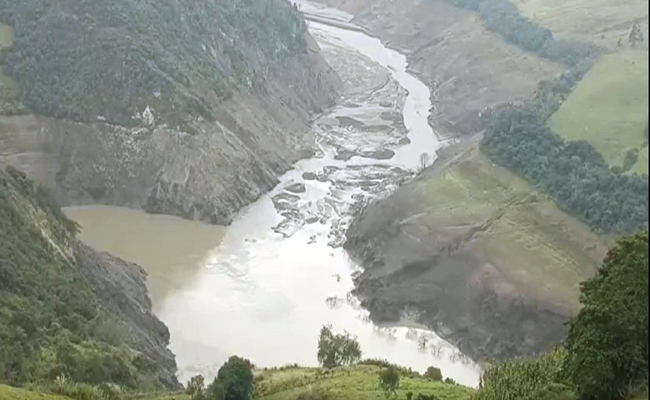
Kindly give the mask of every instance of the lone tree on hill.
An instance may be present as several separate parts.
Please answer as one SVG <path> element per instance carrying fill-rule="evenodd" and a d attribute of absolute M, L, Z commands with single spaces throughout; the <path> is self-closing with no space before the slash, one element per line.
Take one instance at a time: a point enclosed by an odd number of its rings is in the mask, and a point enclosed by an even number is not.
<path fill-rule="evenodd" d="M 323 367 L 328 369 L 356 363 L 361 359 L 362 354 L 358 340 L 347 333 L 343 334 L 333 334 L 331 326 L 323 326 L 321 329 L 318 344 L 318 350 L 317 357 L 319 364 Z"/>

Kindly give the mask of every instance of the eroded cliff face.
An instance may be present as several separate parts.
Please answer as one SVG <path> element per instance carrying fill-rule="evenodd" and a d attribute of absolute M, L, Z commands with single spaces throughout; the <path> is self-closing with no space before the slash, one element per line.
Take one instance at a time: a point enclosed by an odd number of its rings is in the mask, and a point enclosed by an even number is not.
<path fill-rule="evenodd" d="M 0 159 L 26 171 L 28 175 L 51 188 L 63 206 L 98 203 L 127 206 L 219 224 L 228 224 L 237 210 L 253 201 L 277 183 L 277 177 L 308 153 L 307 138 L 312 117 L 335 102 L 341 80 L 319 54 L 320 50 L 296 10 L 283 0 L 236 3 L 218 0 L 202 3 L 148 2 L 137 5 L 129 0 L 121 1 L 110 6 L 86 1 L 74 8 L 71 1 L 57 6 L 28 1 L 25 6 L 1 5 L 11 10 L 3 23 L 14 27 L 15 39 L 0 62 L 18 90 L 20 100 L 16 115 L 0 117 Z M 33 52 L 37 56 L 41 50 L 53 55 L 43 62 L 51 68 L 18 68 Z M 56 38 L 48 41 L 28 41 L 31 36 L 20 23 L 31 26 L 40 19 L 39 33 Z M 75 28 L 60 38 L 58 33 L 69 19 L 86 26 L 90 33 Z M 96 51 L 106 41 L 99 32 L 119 36 L 118 44 L 105 48 L 106 54 Z M 57 85 L 46 79 L 46 74 L 62 72 Z M 43 7 L 58 11 L 50 17 L 37 13 Z M 80 50 L 65 52 L 77 43 Z M 125 61 L 118 66 L 111 56 Z M 66 107 L 58 103 L 67 99 L 71 102 Z M 133 39 L 120 47 L 125 37 Z M 43 97 L 34 96 L 40 89 Z M 98 55 L 93 61 L 86 56 Z"/>

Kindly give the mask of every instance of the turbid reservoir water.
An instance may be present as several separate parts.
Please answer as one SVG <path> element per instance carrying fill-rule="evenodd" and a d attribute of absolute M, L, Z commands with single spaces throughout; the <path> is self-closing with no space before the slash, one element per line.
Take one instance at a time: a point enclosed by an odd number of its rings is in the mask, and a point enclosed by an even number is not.
<path fill-rule="evenodd" d="M 97 248 L 142 265 L 150 274 L 149 285 L 155 311 L 171 330 L 171 350 L 176 354 L 182 381 L 197 372 L 211 378 L 229 355 L 236 354 L 250 359 L 258 366 L 276 366 L 291 363 L 315 366 L 317 336 L 322 325 L 331 324 L 336 332 L 346 330 L 358 337 L 365 357 L 378 357 L 422 371 L 432 365 L 440 367 L 444 376 L 470 386 L 478 385 L 480 368 L 434 334 L 414 327 L 378 327 L 373 325 L 350 292 L 353 288 L 352 276 L 358 269 L 341 247 L 350 218 L 370 199 L 387 193 L 413 174 L 420 165 L 422 152 L 434 154 L 440 145 L 426 118 L 431 107 L 428 87 L 407 72 L 405 56 L 383 46 L 381 42 L 358 31 L 311 22 L 310 29 L 328 60 L 345 82 L 346 88 L 339 105 L 313 123 L 316 156 L 299 162 L 281 178 L 276 188 L 242 211 L 229 228 L 216 227 L 171 217 L 147 215 L 139 211 L 103 206 L 68 208 L 67 214 L 82 225 L 81 238 Z M 318 17 L 335 16 L 339 22 L 346 19 L 342 13 L 319 8 Z M 300 6 L 316 10 L 305 1 Z M 428 338 L 425 348 L 421 346 L 423 336 Z"/>

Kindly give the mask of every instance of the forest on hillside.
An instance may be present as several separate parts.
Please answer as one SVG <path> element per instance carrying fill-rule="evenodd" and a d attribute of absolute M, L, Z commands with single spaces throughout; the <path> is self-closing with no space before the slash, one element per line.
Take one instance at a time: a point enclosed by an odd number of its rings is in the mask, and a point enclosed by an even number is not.
<path fill-rule="evenodd" d="M 0 51 L 0 64 L 5 74 L 15 82 L 23 105 L 30 111 L 45 115 L 76 120 L 94 120 L 101 116 L 110 122 L 127 126 L 134 125 L 133 116 L 149 105 L 158 111 L 169 124 L 178 125 L 190 116 L 214 120 L 215 107 L 234 92 L 261 88 L 273 69 L 279 70 L 286 59 L 306 52 L 304 36 L 307 27 L 296 11 L 288 2 L 279 0 L 236 1 L 220 0 L 197 1 L 147 0 L 120 0 L 114 1 L 78 0 L 47 1 L 43 0 L 0 0 L 0 22 L 13 28 L 14 39 L 12 47 Z"/>

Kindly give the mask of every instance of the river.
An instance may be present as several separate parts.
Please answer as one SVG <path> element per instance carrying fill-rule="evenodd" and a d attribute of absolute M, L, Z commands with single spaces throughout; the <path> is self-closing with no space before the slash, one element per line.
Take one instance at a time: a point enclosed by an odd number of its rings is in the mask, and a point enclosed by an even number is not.
<path fill-rule="evenodd" d="M 248 358 L 258 366 L 265 367 L 295 363 L 308 366 L 315 365 L 318 333 L 322 325 L 330 323 L 336 332 L 347 331 L 358 337 L 365 357 L 381 358 L 422 371 L 432 365 L 441 368 L 443 375 L 463 384 L 476 387 L 481 368 L 435 334 L 415 327 L 378 327 L 372 324 L 351 291 L 355 272 L 359 270 L 340 246 L 351 217 L 373 197 L 384 195 L 412 176 L 424 160 L 431 163 L 440 144 L 427 120 L 430 107 L 429 88 L 406 71 L 406 58 L 359 31 L 313 22 L 308 26 L 324 54 L 346 84 L 340 104 L 314 122 L 315 153 L 313 158 L 300 161 L 282 177 L 278 187 L 241 211 L 230 227 L 213 227 L 172 217 L 148 215 L 138 211 L 102 206 L 68 208 L 65 212 L 82 226 L 81 238 L 93 246 L 142 265 L 150 274 L 149 286 L 155 312 L 171 331 L 171 349 L 176 355 L 182 382 L 198 372 L 212 378 L 228 356 L 235 354 Z M 318 9 L 318 16 L 323 19 L 330 15 L 344 22 L 347 16 L 337 11 Z M 405 312 L 403 325 L 408 325 L 409 314 Z M 431 155 L 425 159 L 420 156 L 426 150 Z M 304 1 L 300 7 L 315 8 Z"/>

